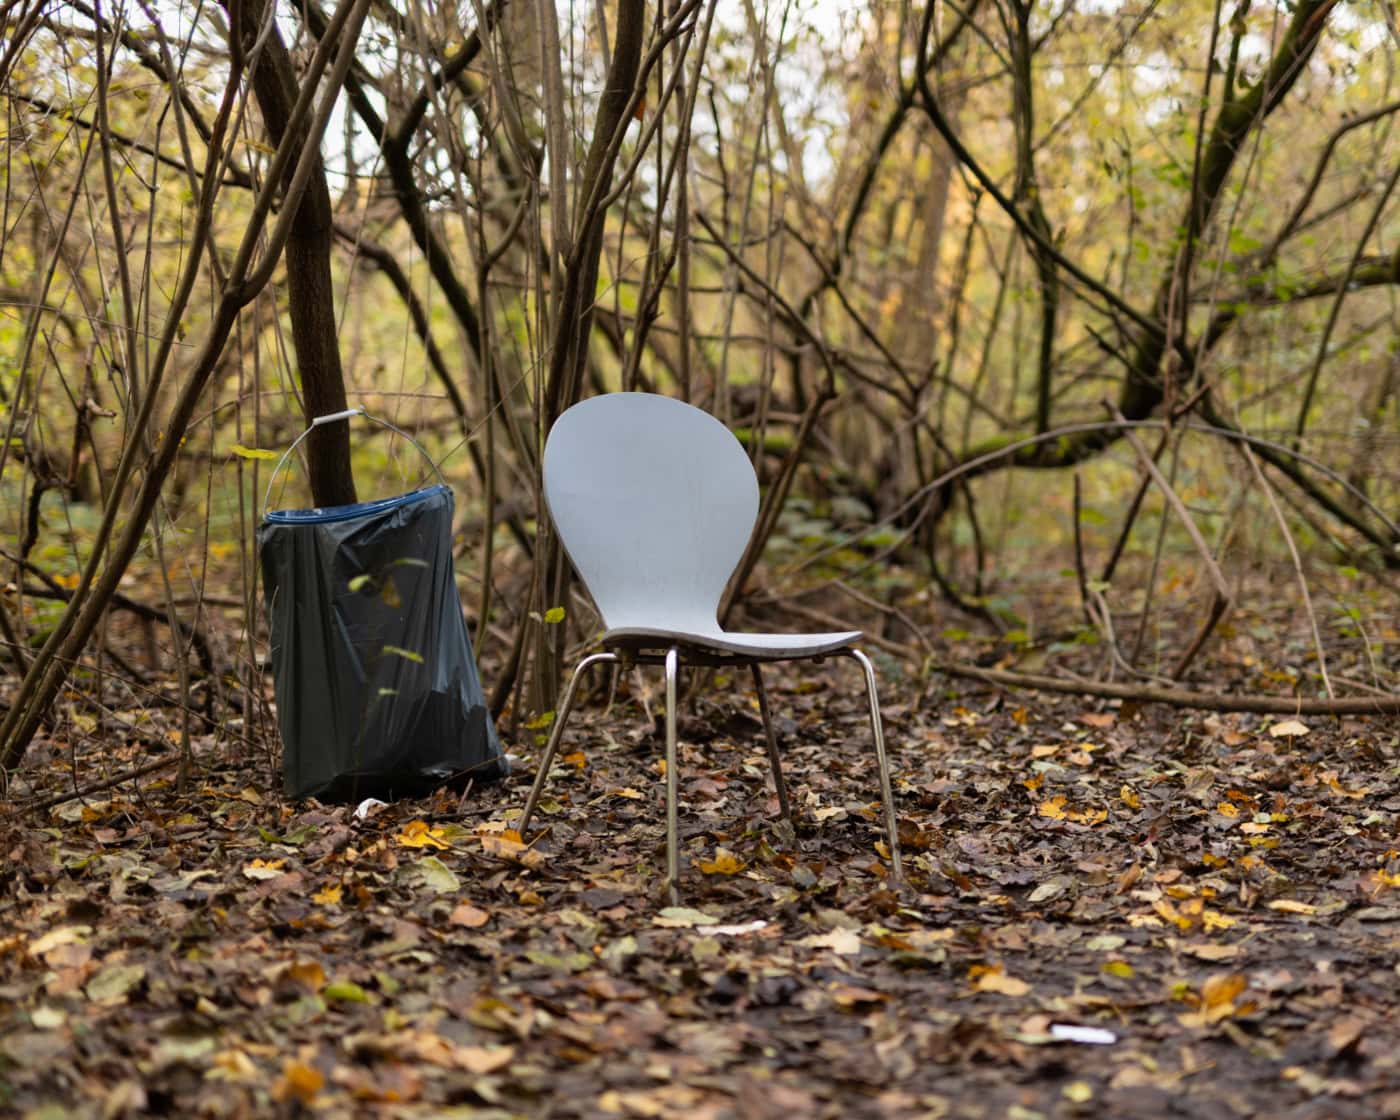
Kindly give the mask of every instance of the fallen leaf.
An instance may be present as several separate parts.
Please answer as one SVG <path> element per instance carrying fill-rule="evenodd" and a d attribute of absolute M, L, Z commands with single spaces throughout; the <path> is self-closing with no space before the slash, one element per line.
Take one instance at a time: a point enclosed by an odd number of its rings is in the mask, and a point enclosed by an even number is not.
<path fill-rule="evenodd" d="M 438 849 L 448 849 L 451 845 L 445 840 L 441 829 L 432 827 L 422 820 L 414 820 L 407 823 L 396 837 L 397 842 L 404 847 L 417 848 L 430 847 Z"/>
<path fill-rule="evenodd" d="M 1315 915 L 1318 911 L 1318 906 L 1292 899 L 1274 899 L 1266 903 L 1266 907 L 1271 910 L 1302 915 Z"/>
<path fill-rule="evenodd" d="M 342 884 L 328 884 L 328 885 L 312 895 L 312 901 L 320 905 L 329 906 L 340 905 L 343 889 Z"/>
<path fill-rule="evenodd" d="M 98 972 L 88 983 L 83 991 L 93 1003 L 108 1004 L 124 1002 L 131 991 L 145 978 L 146 970 L 142 964 L 113 964 Z"/>
<path fill-rule="evenodd" d="M 325 1077 L 315 1068 L 299 1060 L 287 1059 L 284 1063 L 281 1077 L 272 1086 L 271 1094 L 273 1099 L 280 1102 L 296 1101 L 305 1106 L 311 1106 L 325 1084 Z"/>
<path fill-rule="evenodd" d="M 70 925 L 56 928 L 41 936 L 28 944 L 27 948 L 30 955 L 37 958 L 45 955 L 58 948 L 83 941 L 92 931 L 92 927 L 87 925 Z"/>
<path fill-rule="evenodd" d="M 662 909 L 653 920 L 654 925 L 673 928 L 691 928 L 697 926 L 706 926 L 719 924 L 719 919 L 713 916 L 691 908 L 683 907 L 668 907 Z"/>
<path fill-rule="evenodd" d="M 973 966 L 968 975 L 973 981 L 974 988 L 980 992 L 990 992 L 1015 997 L 1027 996 L 1031 989 L 1030 985 L 1021 979 L 1007 975 L 1001 965 Z"/>
<path fill-rule="evenodd" d="M 1240 946 L 1232 944 L 1202 943 L 1183 946 L 1183 951 L 1199 959 L 1210 962 L 1217 962 L 1234 959 L 1240 954 Z"/>
<path fill-rule="evenodd" d="M 798 945 L 814 948 L 828 949 L 840 955 L 857 955 L 861 949 L 861 940 L 858 934 L 853 930 L 838 928 L 825 933 L 808 936 L 797 941 Z"/>
<path fill-rule="evenodd" d="M 478 1076 L 490 1074 L 505 1068 L 515 1059 L 515 1048 L 511 1046 L 489 1047 L 463 1045 L 454 1047 L 452 1053 L 453 1063 L 459 1068 Z"/>
<path fill-rule="evenodd" d="M 731 851 L 721 847 L 716 850 L 715 858 L 709 861 L 699 860 L 694 865 L 703 873 L 709 875 L 733 875 L 742 870 L 744 865 L 739 860 Z"/>
<path fill-rule="evenodd" d="M 1065 809 L 1067 799 L 1063 794 L 1041 802 L 1038 807 L 1039 815 L 1058 820 L 1065 819 L 1068 815 Z"/>
<path fill-rule="evenodd" d="M 486 911 L 466 903 L 460 903 L 452 912 L 449 917 L 449 921 L 453 924 L 470 928 L 478 928 L 486 924 L 489 919 L 489 915 Z"/>
<path fill-rule="evenodd" d="M 345 980 L 338 980 L 327 983 L 320 993 L 326 1000 L 356 1003 L 365 1003 L 369 1002 L 368 994 L 359 984 Z"/>
<path fill-rule="evenodd" d="M 460 889 L 460 882 L 456 874 L 436 856 L 426 856 L 417 863 L 417 870 L 423 881 L 430 889 L 439 894 L 454 893 Z"/>
<path fill-rule="evenodd" d="M 1087 1081 L 1078 1080 L 1063 1086 L 1062 1095 L 1072 1102 L 1080 1104 L 1088 1102 L 1093 1096 L 1093 1088 Z"/>
<path fill-rule="evenodd" d="M 834 984 L 830 990 L 832 1001 L 837 1008 L 848 1011 L 862 1009 L 874 1005 L 889 1002 L 892 997 L 888 994 L 864 987 L 845 984 Z"/>
<path fill-rule="evenodd" d="M 285 974 L 289 979 L 313 992 L 319 992 L 326 982 L 326 974 L 321 964 L 315 960 L 297 960 L 286 967 Z"/>

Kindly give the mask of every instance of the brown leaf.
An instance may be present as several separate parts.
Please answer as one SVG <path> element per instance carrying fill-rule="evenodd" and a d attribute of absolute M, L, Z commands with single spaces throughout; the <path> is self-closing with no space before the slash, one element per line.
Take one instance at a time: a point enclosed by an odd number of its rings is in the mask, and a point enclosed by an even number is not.
<path fill-rule="evenodd" d="M 295 1101 L 305 1106 L 311 1106 L 325 1084 L 325 1077 L 319 1070 L 299 1060 L 288 1059 L 284 1061 L 282 1074 L 272 1086 L 271 1094 L 273 1099 L 280 1102 Z"/>
<path fill-rule="evenodd" d="M 486 911 L 467 903 L 462 903 L 456 906 L 449 917 L 449 921 L 453 924 L 470 928 L 478 928 L 486 924 L 490 916 Z"/>

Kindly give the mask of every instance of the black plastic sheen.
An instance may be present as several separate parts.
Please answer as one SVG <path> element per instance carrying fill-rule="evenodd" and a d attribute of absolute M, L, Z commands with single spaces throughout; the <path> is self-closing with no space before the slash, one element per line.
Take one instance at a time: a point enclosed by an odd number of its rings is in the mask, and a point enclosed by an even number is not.
<path fill-rule="evenodd" d="M 449 487 L 438 485 L 396 497 L 352 506 L 271 512 L 259 528 L 258 541 L 271 634 L 271 650 L 286 795 L 338 802 L 418 796 L 446 783 L 500 778 L 509 770 L 488 711 L 454 582 L 451 537 L 453 498 Z"/>

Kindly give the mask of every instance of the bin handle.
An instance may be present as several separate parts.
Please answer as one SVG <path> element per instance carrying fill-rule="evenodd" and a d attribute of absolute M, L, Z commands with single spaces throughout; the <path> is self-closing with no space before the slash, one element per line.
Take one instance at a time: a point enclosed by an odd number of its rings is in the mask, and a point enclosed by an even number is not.
<path fill-rule="evenodd" d="M 262 506 L 264 518 L 269 508 L 272 488 L 279 473 L 296 448 L 315 428 L 331 423 L 350 420 L 358 415 L 389 429 L 404 438 L 427 460 L 440 484 L 445 486 L 446 482 L 437 464 L 418 441 L 410 434 L 389 421 L 369 413 L 361 405 L 341 411 L 315 417 L 307 428 L 295 439 L 278 460 L 269 478 Z"/>

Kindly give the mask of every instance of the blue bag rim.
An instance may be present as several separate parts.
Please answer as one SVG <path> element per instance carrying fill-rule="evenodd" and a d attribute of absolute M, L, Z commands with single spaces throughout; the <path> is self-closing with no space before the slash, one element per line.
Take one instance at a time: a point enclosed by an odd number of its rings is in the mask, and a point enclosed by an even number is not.
<path fill-rule="evenodd" d="M 439 493 L 451 494 L 450 488 L 442 483 L 395 496 L 347 505 L 301 509 L 274 510 L 266 512 L 264 524 L 300 525 L 334 522 L 381 513 L 425 500 Z"/>

